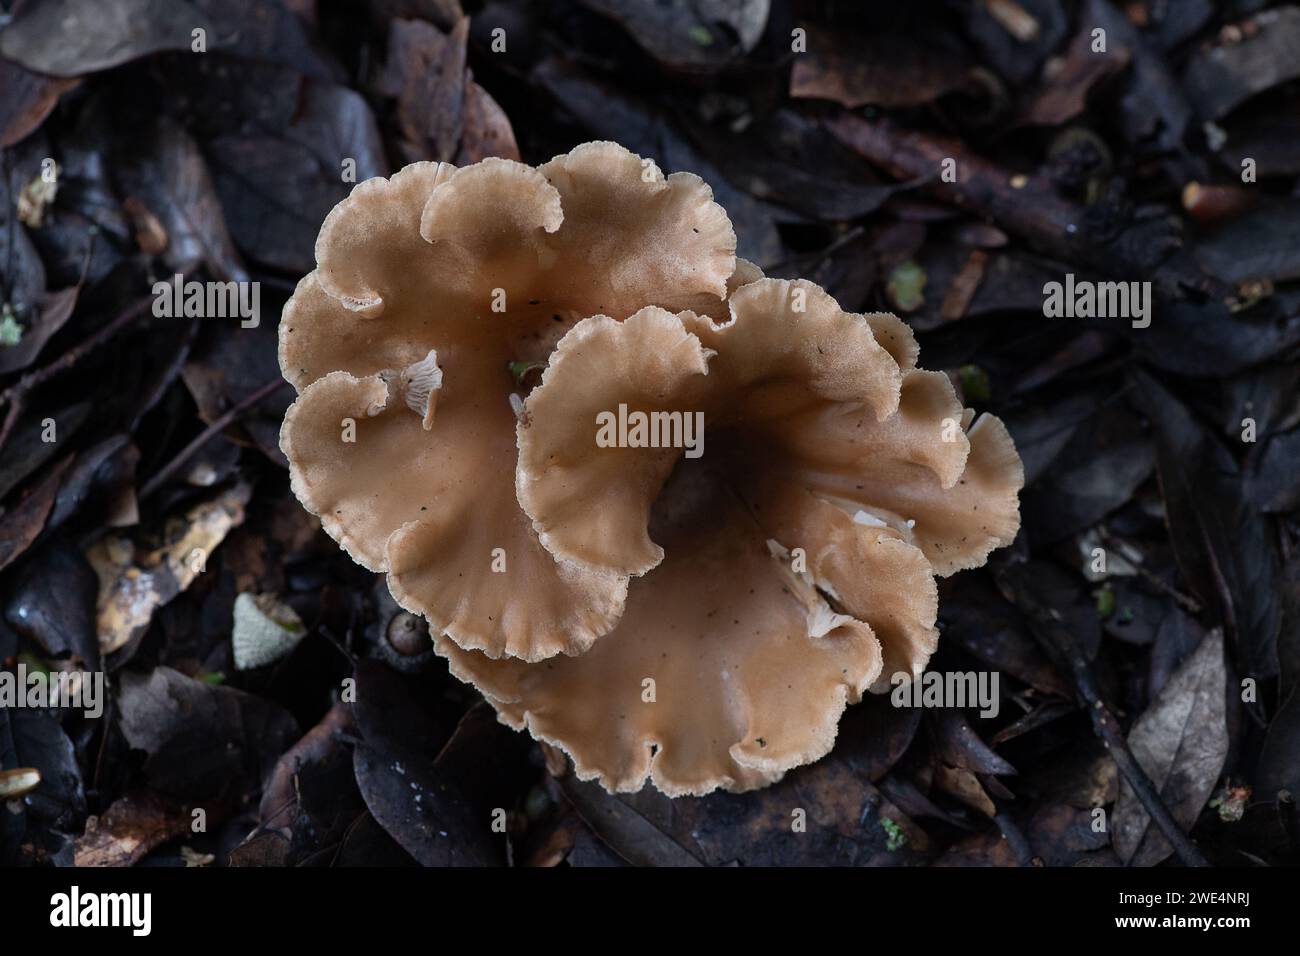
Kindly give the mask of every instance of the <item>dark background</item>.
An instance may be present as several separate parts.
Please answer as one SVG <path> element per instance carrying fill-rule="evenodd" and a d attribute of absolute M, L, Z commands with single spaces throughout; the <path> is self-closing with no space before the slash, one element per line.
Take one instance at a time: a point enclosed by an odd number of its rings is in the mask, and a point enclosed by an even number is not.
<path fill-rule="evenodd" d="M 5 770 L 37 767 L 43 783 L 0 813 L 0 860 L 10 864 L 689 863 L 907 865 L 1281 865 L 1297 860 L 1300 769 L 1300 558 L 1300 367 L 1300 7 L 1239 0 L 988 0 L 894 3 L 643 0 L 465 3 L 454 0 L 44 0 L 12 3 L 0 36 L 0 299 L 0 660 L 6 666 L 106 669 L 111 697 L 105 718 L 0 708 L 0 761 Z M 919 332 L 924 367 L 949 370 L 969 405 L 1004 417 L 1026 464 L 1022 535 L 984 568 L 941 581 L 939 670 L 998 670 L 1002 713 L 897 710 L 878 697 L 848 711 L 833 755 L 762 792 L 670 801 L 651 790 L 618 799 L 570 777 L 562 760 L 508 729 L 420 643 L 397 650 L 408 624 L 377 579 L 348 560 L 290 494 L 276 434 L 292 390 L 279 382 L 274 335 L 280 306 L 312 262 L 321 219 L 347 192 L 340 164 L 354 159 L 358 181 L 424 158 L 466 163 L 494 154 L 536 163 L 592 138 L 614 139 L 671 170 L 699 172 L 734 219 L 742 254 L 775 275 L 813 278 L 850 310 L 896 310 Z M 276 594 L 302 617 L 305 635 L 290 655 L 267 668 L 236 670 L 231 651 L 232 606 L 239 592 Z M 1065 277 L 1151 281 L 1153 323 L 1044 317 L 1042 285 Z M 174 276 L 260 281 L 262 322 L 152 316 L 151 286 Z M 101 593 L 131 593 L 140 618 L 96 612 Z M 1175 849 L 1159 834 L 1152 812 L 1192 835 Z M 356 678 L 359 704 L 334 706 L 346 677 Z M 58 163 L 57 190 L 40 179 L 43 159 Z M 508 835 L 490 832 L 493 808 L 507 812 Z M 957 160 L 958 182 L 939 178 L 941 159 Z M 1090 570 L 1096 547 L 1108 554 L 1107 574 Z M 191 51 L 194 28 L 206 29 L 207 52 Z M 806 30 L 807 53 L 791 52 L 794 29 Z M 807 831 L 791 832 L 793 810 L 806 810 Z"/>

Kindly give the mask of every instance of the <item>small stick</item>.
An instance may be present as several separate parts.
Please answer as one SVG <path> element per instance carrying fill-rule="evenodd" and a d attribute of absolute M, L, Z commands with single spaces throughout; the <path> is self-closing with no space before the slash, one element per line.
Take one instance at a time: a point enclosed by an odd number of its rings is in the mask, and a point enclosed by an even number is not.
<path fill-rule="evenodd" d="M 141 490 L 140 495 L 141 500 L 148 498 L 212 437 L 260 402 L 288 383 L 284 379 L 276 378 L 267 382 L 232 407 L 216 419 L 187 445 L 166 465 L 151 477 Z"/>
<path fill-rule="evenodd" d="M 1095 732 L 1103 741 L 1120 771 L 1152 820 L 1168 840 L 1184 865 L 1192 867 L 1208 867 L 1209 863 L 1173 817 L 1150 778 L 1132 753 L 1116 719 L 1104 703 L 1090 666 L 1077 642 L 1065 629 L 1051 622 L 1036 620 L 1031 616 L 1036 626 L 1033 631 L 1047 642 L 1050 648 L 1069 664 L 1077 692 L 1090 716 Z"/>
<path fill-rule="evenodd" d="M 1000 810 L 995 816 L 994 820 L 1016 858 L 1019 867 L 1041 867 L 1044 863 L 1034 854 L 1028 839 L 1006 810 Z"/>
<path fill-rule="evenodd" d="M 154 300 L 150 298 L 140 300 L 130 306 L 97 332 L 46 366 L 26 373 L 14 384 L 0 393 L 0 401 L 9 406 L 4 422 L 0 427 L 0 449 L 6 444 L 31 392 L 49 380 L 73 367 L 92 351 L 115 336 L 126 326 L 150 310 Z"/>

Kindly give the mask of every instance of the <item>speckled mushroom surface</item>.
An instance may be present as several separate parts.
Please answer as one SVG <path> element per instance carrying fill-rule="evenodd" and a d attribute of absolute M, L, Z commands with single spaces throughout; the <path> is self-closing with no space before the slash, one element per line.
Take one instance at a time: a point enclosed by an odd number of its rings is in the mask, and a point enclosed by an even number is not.
<path fill-rule="evenodd" d="M 579 776 L 622 792 L 649 782 L 670 795 L 753 789 L 829 752 L 845 706 L 923 670 L 937 642 L 935 577 L 980 565 L 1018 532 L 1022 466 L 1003 423 L 963 408 L 946 374 L 918 369 L 918 345 L 906 324 L 890 314 L 849 314 L 814 283 L 771 279 L 735 256 L 732 226 L 698 177 L 659 171 L 614 143 L 584 145 L 537 169 L 493 159 L 461 170 L 425 164 L 362 185 L 326 219 L 317 245 L 318 268 L 301 282 L 281 321 L 281 368 L 300 393 L 281 430 L 295 493 L 360 564 L 385 573 L 397 603 L 428 618 L 436 650 L 492 703 L 503 721 L 569 752 Z M 531 391 L 511 372 L 522 364 L 544 369 Z M 638 441 L 627 422 L 662 438 Z"/>

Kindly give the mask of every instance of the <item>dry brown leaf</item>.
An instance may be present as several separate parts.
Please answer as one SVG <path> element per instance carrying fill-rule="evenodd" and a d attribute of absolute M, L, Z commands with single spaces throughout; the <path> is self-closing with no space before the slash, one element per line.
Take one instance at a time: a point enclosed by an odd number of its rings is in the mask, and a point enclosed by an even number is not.
<path fill-rule="evenodd" d="M 217 498 L 194 506 L 181 517 L 168 522 L 162 545 L 137 559 L 133 542 L 125 536 L 108 536 L 86 548 L 86 555 L 99 577 L 98 626 L 101 653 L 108 654 L 120 649 L 148 626 L 154 612 L 188 587 L 205 568 L 207 559 L 232 529 L 243 522 L 247 505 L 252 493 L 251 485 L 242 482 L 222 492 Z"/>

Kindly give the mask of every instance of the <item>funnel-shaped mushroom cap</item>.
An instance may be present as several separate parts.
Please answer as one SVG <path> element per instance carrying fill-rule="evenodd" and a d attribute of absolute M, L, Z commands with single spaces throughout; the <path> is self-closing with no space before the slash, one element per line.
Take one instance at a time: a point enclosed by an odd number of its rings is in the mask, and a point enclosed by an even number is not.
<path fill-rule="evenodd" d="M 590 143 L 537 168 L 493 158 L 459 170 L 445 164 L 416 163 L 390 178 L 363 182 L 327 216 L 316 245 L 317 269 L 301 281 L 281 319 L 280 358 L 283 374 L 301 393 L 285 418 L 281 438 L 296 495 L 359 564 L 387 573 L 395 599 L 463 647 L 534 661 L 562 652 L 580 653 L 618 620 L 627 582 L 620 572 L 555 559 L 543 549 L 515 498 L 515 425 L 523 405 L 514 370 L 545 361 L 557 341 L 580 319 L 597 312 L 623 319 L 649 303 L 721 314 L 729 279 L 736 270 L 734 232 L 707 185 L 690 173 L 665 177 L 649 162 L 612 143 Z"/>
<path fill-rule="evenodd" d="M 869 688 L 885 689 L 894 674 L 919 675 L 935 646 L 936 573 L 977 565 L 1017 532 L 1021 464 L 1001 423 L 987 416 L 972 428 L 945 375 L 916 370 L 917 345 L 906 326 L 893 316 L 848 314 L 812 283 L 759 279 L 732 291 L 729 322 L 648 307 L 620 323 L 600 316 L 581 321 L 561 340 L 519 426 L 518 495 L 544 546 L 565 564 L 635 577 L 618 626 L 585 655 L 535 664 L 496 660 L 438 641 L 456 674 L 478 685 L 506 721 L 568 750 L 580 775 L 616 790 L 638 789 L 647 777 L 669 795 L 756 787 L 829 751 L 842 710 Z M 611 416 L 618 421 L 618 442 L 607 441 Z M 691 431 L 703 421 L 707 440 Z"/>

